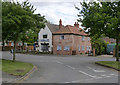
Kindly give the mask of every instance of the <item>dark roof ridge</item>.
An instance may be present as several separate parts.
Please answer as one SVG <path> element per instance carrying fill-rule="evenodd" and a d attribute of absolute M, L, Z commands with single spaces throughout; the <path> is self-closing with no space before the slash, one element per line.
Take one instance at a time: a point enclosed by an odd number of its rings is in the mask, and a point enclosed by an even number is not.
<path fill-rule="evenodd" d="M 52 33 L 58 31 L 59 29 L 59 25 L 56 24 L 46 23 L 47 26 Z"/>

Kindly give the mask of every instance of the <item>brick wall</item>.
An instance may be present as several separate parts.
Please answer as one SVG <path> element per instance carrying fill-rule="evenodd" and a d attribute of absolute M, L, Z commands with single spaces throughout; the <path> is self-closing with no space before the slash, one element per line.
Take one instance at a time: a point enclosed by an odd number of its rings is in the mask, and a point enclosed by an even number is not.
<path fill-rule="evenodd" d="M 59 54 L 68 55 L 72 55 L 72 51 L 77 51 L 75 52 L 77 55 L 81 53 L 85 54 L 87 52 L 88 54 L 87 46 L 91 46 L 90 39 L 88 42 L 88 36 L 87 38 L 86 36 L 84 41 L 82 41 L 82 36 L 74 35 L 64 35 L 64 39 L 62 40 L 60 39 L 60 35 L 53 35 L 53 54 Z M 70 50 L 69 51 L 65 51 L 64 48 L 65 46 L 69 46 Z M 57 48 L 57 47 L 59 44 L 62 48 L 63 49 L 58 51 Z M 85 49 L 84 50 L 83 52 L 82 47 L 83 45 Z M 80 47 L 80 52 L 79 49 L 79 45 Z"/>
<path fill-rule="evenodd" d="M 79 36 L 73 35 L 73 50 L 77 50 L 76 51 L 77 54 L 84 53 L 82 54 L 88 53 L 87 46 L 91 46 L 90 40 L 88 40 L 88 37 L 85 37 L 85 40 L 82 40 L 82 36 Z M 80 52 L 78 49 L 79 45 L 80 47 Z M 84 50 L 82 50 L 82 46 L 84 46 Z"/>
<path fill-rule="evenodd" d="M 65 35 L 64 38 L 66 39 L 61 40 L 60 37 L 60 35 L 53 35 L 53 54 L 61 54 L 70 55 L 72 52 L 72 36 L 70 35 Z M 64 51 L 64 46 L 70 46 L 70 50 L 68 51 Z M 57 46 L 60 45 L 62 48 L 62 50 L 60 51 L 57 50 Z"/>
<path fill-rule="evenodd" d="M 34 46 L 24 46 L 24 50 L 26 50 L 30 51 L 34 50 Z M 10 51 L 10 49 L 13 49 L 13 46 L 4 46 L 4 50 L 2 51 Z M 16 50 L 18 50 L 22 49 L 22 46 L 16 46 Z M 0 47 L 2 48 L 2 46 Z M 3 49 L 1 49 L 1 50 L 2 50 Z"/>

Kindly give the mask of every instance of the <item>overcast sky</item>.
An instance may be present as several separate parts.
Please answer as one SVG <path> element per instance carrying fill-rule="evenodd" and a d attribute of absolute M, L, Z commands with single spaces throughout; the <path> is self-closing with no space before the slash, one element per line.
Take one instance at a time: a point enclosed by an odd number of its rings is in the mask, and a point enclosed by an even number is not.
<path fill-rule="evenodd" d="M 76 10 L 74 5 L 81 7 L 80 6 L 80 2 L 77 2 L 80 0 L 29 0 L 32 5 L 34 5 L 35 9 L 36 8 L 38 9 L 34 12 L 36 13 L 40 13 L 40 14 L 45 16 L 46 19 L 50 22 L 54 24 L 59 24 L 59 20 L 62 19 L 62 24 L 65 25 L 74 25 L 75 21 L 77 21 L 78 17 L 77 16 L 78 12 L 77 8 Z M 23 1 L 22 2 L 25 0 L 18 0 L 19 2 Z"/>

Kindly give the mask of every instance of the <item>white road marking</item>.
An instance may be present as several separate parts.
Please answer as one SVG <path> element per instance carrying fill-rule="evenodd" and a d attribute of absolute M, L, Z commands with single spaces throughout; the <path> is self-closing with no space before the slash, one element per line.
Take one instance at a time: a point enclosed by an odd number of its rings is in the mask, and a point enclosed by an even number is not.
<path fill-rule="evenodd" d="M 79 72 L 84 74 L 88 76 L 93 78 L 97 78 L 97 76 L 94 76 L 82 71 L 79 71 Z"/>
<path fill-rule="evenodd" d="M 100 76 L 107 77 L 112 77 L 110 76 L 106 76 L 108 75 L 104 74 Z"/>
<path fill-rule="evenodd" d="M 112 76 L 117 76 L 119 75 L 113 74 L 109 74 Z"/>
<path fill-rule="evenodd" d="M 76 83 L 84 80 L 74 80 L 76 81 L 71 81 L 71 83 Z"/>
<path fill-rule="evenodd" d="M 106 72 L 103 70 L 96 70 L 91 67 L 88 66 L 86 67 L 94 71 L 95 72 Z"/>
<path fill-rule="evenodd" d="M 68 65 L 64 65 L 72 69 L 76 69 L 73 67 Z M 63 64 L 63 63 L 59 61 L 55 61 L 58 62 L 56 63 Z"/>
<path fill-rule="evenodd" d="M 76 69 L 74 67 L 67 65 L 66 66 L 72 69 Z"/>
<path fill-rule="evenodd" d="M 93 78 L 90 78 L 90 79 L 78 80 L 67 82 L 63 82 L 66 83 L 79 83 L 80 81 L 84 81 L 93 80 Z"/>
<path fill-rule="evenodd" d="M 101 79 L 103 77 L 96 77 L 96 79 Z"/>
<path fill-rule="evenodd" d="M 65 83 L 71 83 L 69 82 L 62 82 Z"/>
<path fill-rule="evenodd" d="M 56 63 L 63 64 L 63 63 L 59 61 L 55 61 L 58 62 Z"/>

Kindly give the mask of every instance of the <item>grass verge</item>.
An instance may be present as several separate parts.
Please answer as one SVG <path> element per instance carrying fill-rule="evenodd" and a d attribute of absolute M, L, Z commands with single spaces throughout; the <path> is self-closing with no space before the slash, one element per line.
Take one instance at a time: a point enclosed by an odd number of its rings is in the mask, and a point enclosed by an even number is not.
<path fill-rule="evenodd" d="M 32 70 L 33 66 L 33 64 L 29 63 L 22 62 L 18 61 L 13 62 L 10 60 L 8 60 L 2 59 L 2 71 L 5 72 L 6 72 L 12 75 L 19 76 L 23 76 L 31 70 Z"/>
<path fill-rule="evenodd" d="M 97 61 L 99 62 L 94 62 L 97 64 L 108 67 L 118 70 L 120 70 L 120 62 L 114 61 Z"/>

